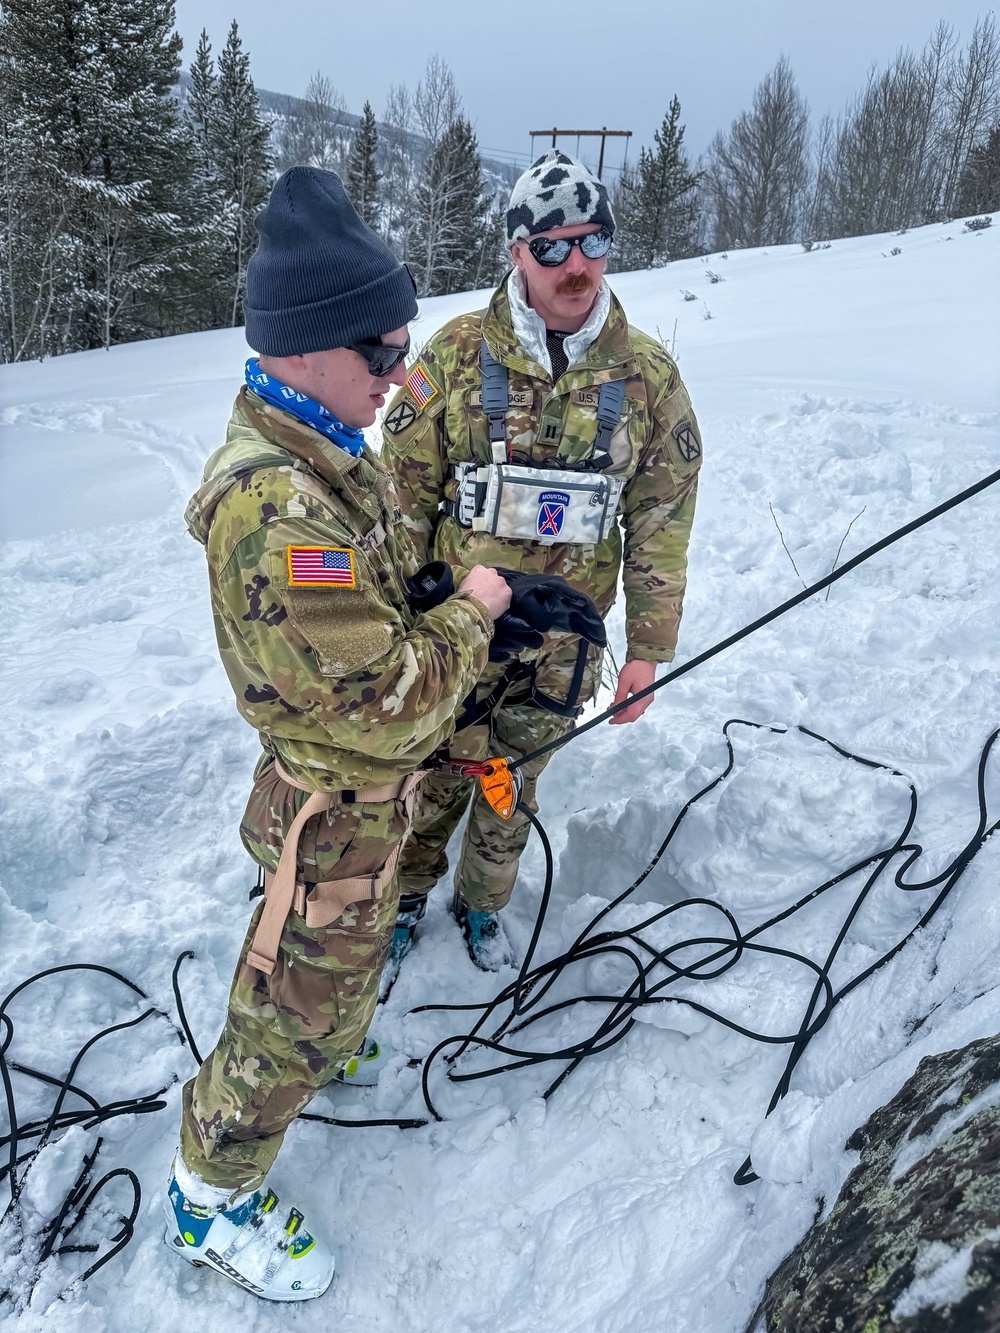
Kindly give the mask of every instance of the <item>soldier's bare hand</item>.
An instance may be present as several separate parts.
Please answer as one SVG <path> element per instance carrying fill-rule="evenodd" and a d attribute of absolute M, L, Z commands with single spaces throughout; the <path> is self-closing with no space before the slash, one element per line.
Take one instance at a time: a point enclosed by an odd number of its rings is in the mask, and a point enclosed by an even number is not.
<path fill-rule="evenodd" d="M 507 584 L 494 569 L 477 564 L 468 573 L 460 586 L 460 591 L 473 596 L 484 605 L 495 619 L 509 608 L 511 600 L 511 590 Z"/>
<path fill-rule="evenodd" d="M 636 659 L 626 663 L 619 673 L 613 704 L 617 704 L 650 685 L 655 677 L 656 663 Z M 652 694 L 636 702 L 633 706 L 623 709 L 609 719 L 609 724 L 620 724 L 634 722 L 644 713 L 653 700 Z"/>

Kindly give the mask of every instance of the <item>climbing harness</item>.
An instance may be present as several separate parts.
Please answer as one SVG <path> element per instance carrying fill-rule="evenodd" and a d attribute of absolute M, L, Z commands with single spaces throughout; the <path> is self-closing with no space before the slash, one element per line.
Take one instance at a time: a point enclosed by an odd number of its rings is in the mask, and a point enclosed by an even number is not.
<path fill-rule="evenodd" d="M 401 851 L 403 838 L 398 842 L 382 866 L 370 874 L 324 881 L 308 886 L 295 878 L 300 835 L 309 819 L 328 810 L 335 804 L 376 803 L 398 800 L 403 802 L 408 829 L 418 784 L 424 775 L 423 769 L 406 776 L 395 783 L 366 789 L 335 792 L 318 791 L 294 779 L 275 758 L 273 762 L 278 776 L 288 785 L 309 795 L 286 832 L 279 861 L 274 873 L 265 869 L 263 876 L 264 904 L 247 957 L 251 965 L 269 976 L 274 972 L 282 931 L 290 911 L 294 909 L 312 930 L 331 925 L 351 903 L 379 901 L 385 886 L 391 881 Z"/>

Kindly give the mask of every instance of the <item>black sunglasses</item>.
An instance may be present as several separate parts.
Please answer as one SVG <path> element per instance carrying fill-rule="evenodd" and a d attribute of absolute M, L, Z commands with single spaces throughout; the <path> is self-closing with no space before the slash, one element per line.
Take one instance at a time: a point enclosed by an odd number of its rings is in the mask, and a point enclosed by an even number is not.
<path fill-rule="evenodd" d="M 391 374 L 406 357 L 410 349 L 410 338 L 408 334 L 405 343 L 401 346 L 383 343 L 379 340 L 366 340 L 345 344 L 348 348 L 364 358 L 367 362 L 369 372 L 373 377 L 382 378 Z"/>
<path fill-rule="evenodd" d="M 603 228 L 600 231 L 573 238 L 553 238 L 538 237 L 528 242 L 528 248 L 536 262 L 545 267 L 556 267 L 565 262 L 574 246 L 579 246 L 582 253 L 587 259 L 597 259 L 605 256 L 609 253 L 613 240 L 612 233 Z"/>

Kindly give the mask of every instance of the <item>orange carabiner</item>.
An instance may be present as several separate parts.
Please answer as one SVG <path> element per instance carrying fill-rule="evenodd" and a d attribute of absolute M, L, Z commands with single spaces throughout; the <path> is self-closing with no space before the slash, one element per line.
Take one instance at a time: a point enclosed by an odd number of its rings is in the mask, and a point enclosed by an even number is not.
<path fill-rule="evenodd" d="M 516 771 L 512 772 L 506 759 L 499 757 L 490 759 L 479 776 L 479 784 L 484 797 L 494 811 L 504 820 L 508 820 L 512 817 L 520 797 L 522 787 L 520 773 Z"/>

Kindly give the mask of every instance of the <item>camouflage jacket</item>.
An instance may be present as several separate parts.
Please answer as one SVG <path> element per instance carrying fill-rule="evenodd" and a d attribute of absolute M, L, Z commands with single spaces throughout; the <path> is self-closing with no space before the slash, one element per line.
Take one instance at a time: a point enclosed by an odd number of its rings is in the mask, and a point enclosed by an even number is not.
<path fill-rule="evenodd" d="M 383 457 L 395 481 L 403 517 L 424 559 L 443 558 L 457 570 L 477 563 L 559 574 L 593 599 L 605 616 L 613 603 L 622 566 L 629 657 L 667 662 L 674 656 L 686 579 L 686 558 L 695 505 L 701 446 L 697 423 L 675 362 L 658 342 L 628 324 L 620 303 L 612 296 L 608 319 L 584 356 L 553 384 L 548 373 L 518 345 L 512 327 L 505 285 L 499 287 L 487 310 L 452 319 L 425 346 L 405 386 L 398 391 L 385 416 Z M 619 522 L 600 544 L 541 544 L 529 540 L 507 539 L 467 529 L 439 511 L 441 502 L 458 496 L 450 464 L 491 461 L 486 418 L 481 405 L 480 341 L 484 338 L 494 357 L 508 369 L 507 441 L 510 461 L 531 466 L 573 466 L 588 458 L 597 433 L 596 410 L 599 387 L 605 381 L 625 379 L 624 405 L 612 439 L 609 475 L 625 478 L 618 513 Z"/>
<path fill-rule="evenodd" d="M 492 618 L 478 600 L 459 593 L 417 618 L 407 605 L 403 580 L 419 565 L 399 519 L 393 488 L 377 458 L 366 452 L 357 460 L 307 426 L 243 388 L 236 402 L 224 446 L 208 460 L 202 485 L 187 506 L 187 528 L 207 549 L 212 604 L 219 649 L 242 716 L 259 731 L 264 748 L 277 756 L 292 776 L 316 789 L 334 790 L 384 784 L 410 772 L 452 736 L 454 714 L 483 671 L 493 630 Z M 330 551 L 331 572 L 309 566 L 317 552 Z"/>

